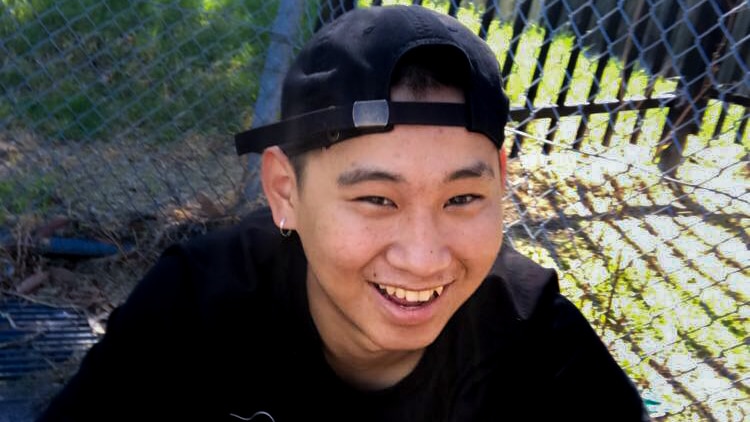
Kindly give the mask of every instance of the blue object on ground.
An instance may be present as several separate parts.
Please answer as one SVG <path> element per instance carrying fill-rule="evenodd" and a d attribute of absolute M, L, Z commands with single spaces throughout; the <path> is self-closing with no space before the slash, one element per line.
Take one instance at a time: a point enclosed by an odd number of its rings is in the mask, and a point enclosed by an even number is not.
<path fill-rule="evenodd" d="M 128 252 L 133 249 L 132 245 L 127 244 L 120 247 L 113 244 L 91 239 L 56 237 L 50 237 L 42 240 L 39 245 L 40 252 L 50 254 L 79 256 L 84 257 L 100 257 L 112 255 L 122 252 Z"/>

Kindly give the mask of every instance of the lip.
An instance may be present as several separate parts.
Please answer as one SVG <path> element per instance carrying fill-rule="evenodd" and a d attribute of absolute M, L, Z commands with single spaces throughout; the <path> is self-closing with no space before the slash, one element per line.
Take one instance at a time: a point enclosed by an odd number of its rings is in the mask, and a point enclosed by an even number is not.
<path fill-rule="evenodd" d="M 407 326 L 414 326 L 424 324 L 428 322 L 435 317 L 446 293 L 450 288 L 451 283 L 444 285 L 444 289 L 441 295 L 429 301 L 422 305 L 412 306 L 405 306 L 394 302 L 385 297 L 379 290 L 376 283 L 369 282 L 377 302 L 388 319 L 396 325 Z"/>

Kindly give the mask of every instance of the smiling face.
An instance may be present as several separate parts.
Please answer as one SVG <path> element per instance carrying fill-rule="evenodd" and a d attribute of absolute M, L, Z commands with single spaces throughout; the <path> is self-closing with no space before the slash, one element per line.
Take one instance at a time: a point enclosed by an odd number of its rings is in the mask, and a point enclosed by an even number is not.
<path fill-rule="evenodd" d="M 311 308 L 316 324 L 365 350 L 419 350 L 433 341 L 454 313 L 479 286 L 495 260 L 502 239 L 501 189 L 498 150 L 484 136 L 454 127 L 417 126 L 397 126 L 392 132 L 366 136 L 338 144 L 328 150 L 314 153 L 307 162 L 304 188 L 296 192 L 295 223 L 309 263 L 308 286 Z"/>
<path fill-rule="evenodd" d="M 337 356 L 382 356 L 422 350 L 434 341 L 456 310 L 476 291 L 493 264 L 502 242 L 502 189 L 499 151 L 485 136 L 461 127 L 398 125 L 390 132 L 360 136 L 308 154 L 304 167 L 304 183 L 298 184 L 291 165 L 279 149 L 264 153 L 264 185 L 277 225 L 283 216 L 288 228 L 297 230 L 308 261 L 307 287 L 311 313 L 329 354 Z M 429 101 L 463 100 L 459 92 L 441 90 L 420 98 Z M 394 90 L 392 97 L 396 101 L 415 100 Z M 273 167 L 288 176 L 273 178 Z"/>

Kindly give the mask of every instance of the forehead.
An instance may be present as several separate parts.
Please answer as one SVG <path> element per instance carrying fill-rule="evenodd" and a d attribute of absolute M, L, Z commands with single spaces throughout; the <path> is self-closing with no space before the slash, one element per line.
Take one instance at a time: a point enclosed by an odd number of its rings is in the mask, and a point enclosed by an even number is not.
<path fill-rule="evenodd" d="M 420 125 L 396 125 L 391 131 L 351 138 L 335 144 L 328 148 L 306 153 L 305 168 L 312 164 L 329 171 L 343 172 L 358 167 L 370 167 L 395 171 L 413 173 L 415 178 L 422 178 L 428 173 L 433 174 L 437 173 L 448 174 L 460 167 L 469 167 L 482 160 L 491 168 L 498 160 L 497 149 L 492 141 L 484 135 L 469 131 L 463 127 Z M 460 88 L 440 86 L 418 93 L 405 86 L 396 85 L 391 88 L 391 100 L 442 103 L 464 103 L 464 93 Z"/>
<path fill-rule="evenodd" d="M 498 174 L 498 152 L 494 144 L 484 135 L 468 131 L 464 127 L 413 125 L 398 125 L 388 132 L 365 135 L 350 139 L 310 154 L 307 165 L 314 168 L 319 175 L 326 174 L 336 177 L 341 173 L 355 169 L 381 170 L 401 175 L 410 180 L 440 178 L 461 168 L 477 167 L 477 163 L 484 163 L 484 167 L 491 169 L 493 174 Z"/>

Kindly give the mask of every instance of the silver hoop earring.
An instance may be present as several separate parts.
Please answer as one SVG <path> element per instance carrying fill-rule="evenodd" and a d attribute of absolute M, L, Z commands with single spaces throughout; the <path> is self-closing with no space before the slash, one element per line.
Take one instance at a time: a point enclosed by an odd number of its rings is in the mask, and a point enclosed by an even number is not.
<path fill-rule="evenodd" d="M 285 221 L 286 223 L 286 217 L 282 218 L 279 224 L 279 230 L 282 237 L 287 237 L 291 236 L 293 230 L 289 229 L 284 229 Z"/>

